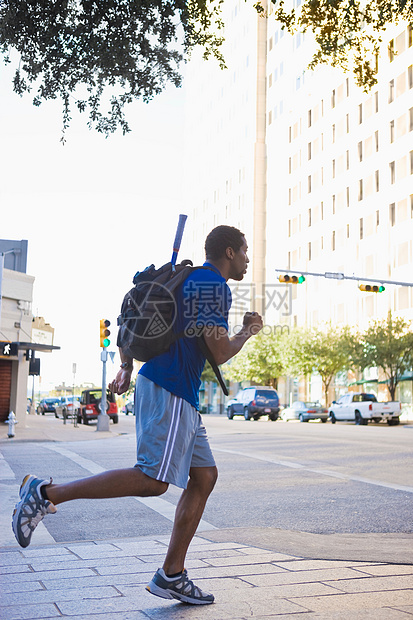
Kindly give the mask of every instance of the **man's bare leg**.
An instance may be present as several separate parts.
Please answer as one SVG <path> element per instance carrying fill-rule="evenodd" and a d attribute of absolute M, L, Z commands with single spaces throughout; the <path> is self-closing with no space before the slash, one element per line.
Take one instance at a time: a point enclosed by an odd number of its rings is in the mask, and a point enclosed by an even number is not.
<path fill-rule="evenodd" d="M 149 496 L 158 496 L 164 493 L 168 487 L 167 483 L 151 478 L 145 474 L 138 468 L 129 468 L 109 471 L 89 477 L 71 482 L 62 484 L 51 484 L 46 487 L 46 493 L 48 498 L 53 504 L 57 505 L 64 502 L 76 499 L 97 499 L 132 496 L 148 497 Z"/>
<path fill-rule="evenodd" d="M 216 467 L 199 467 L 197 468 L 191 468 L 189 480 L 187 488 L 182 494 L 177 506 L 172 534 L 166 557 L 163 566 L 164 571 L 168 575 L 172 575 L 181 572 L 184 568 L 185 557 L 190 543 L 196 531 L 198 525 L 203 513 L 207 500 L 215 485 L 218 474 Z"/>

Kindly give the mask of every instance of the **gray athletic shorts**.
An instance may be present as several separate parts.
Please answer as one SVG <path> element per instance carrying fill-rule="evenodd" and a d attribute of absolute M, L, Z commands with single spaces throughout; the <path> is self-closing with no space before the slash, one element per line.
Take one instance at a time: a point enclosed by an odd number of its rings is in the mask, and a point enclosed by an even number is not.
<path fill-rule="evenodd" d="M 215 463 L 208 441 L 206 431 L 199 412 L 185 400 L 174 395 L 151 381 L 142 375 L 138 375 L 135 388 L 135 415 L 137 446 L 137 467 L 150 477 L 186 489 L 188 480 L 190 467 L 214 467 Z"/>

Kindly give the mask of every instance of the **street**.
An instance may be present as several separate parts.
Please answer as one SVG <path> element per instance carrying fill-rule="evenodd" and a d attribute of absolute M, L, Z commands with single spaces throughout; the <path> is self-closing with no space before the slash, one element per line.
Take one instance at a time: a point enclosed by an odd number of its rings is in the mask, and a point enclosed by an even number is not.
<path fill-rule="evenodd" d="M 332 424 L 288 422 L 249 421 L 239 418 L 230 421 L 225 416 L 205 415 L 204 419 L 219 470 L 218 483 L 207 504 L 200 531 L 227 528 L 280 528 L 284 530 L 322 534 L 347 533 L 411 533 L 413 504 L 413 425 L 405 424 L 395 427 L 379 424 L 362 427 L 344 423 Z M 134 417 L 121 415 L 119 425 L 111 425 L 111 434 L 96 442 L 93 430 L 80 427 L 70 431 L 83 436 L 82 441 L 63 441 L 66 429 L 61 420 L 49 417 L 36 419 L 36 423 L 50 426 L 62 441 L 32 441 L 2 443 L 2 494 L 6 499 L 1 510 L 3 529 L 2 542 L 7 544 L 13 541 L 9 524 L 11 507 L 17 498 L 18 487 L 25 473 L 34 473 L 40 477 L 52 476 L 55 482 L 64 482 L 110 469 L 134 466 L 135 456 Z M 43 521 L 44 526 L 33 537 L 34 542 L 70 542 L 169 534 L 175 506 L 181 490 L 172 487 L 160 498 L 128 498 L 92 501 L 80 500 L 59 506 L 57 513 Z M 87 431 L 92 439 L 83 439 Z"/>

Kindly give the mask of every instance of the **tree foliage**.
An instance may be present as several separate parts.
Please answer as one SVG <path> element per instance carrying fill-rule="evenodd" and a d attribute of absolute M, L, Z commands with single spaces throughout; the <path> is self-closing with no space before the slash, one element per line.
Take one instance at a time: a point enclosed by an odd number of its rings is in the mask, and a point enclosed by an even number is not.
<path fill-rule="evenodd" d="M 364 334 L 363 338 L 366 366 L 375 366 L 382 369 L 387 381 L 387 385 L 391 400 L 395 400 L 395 392 L 402 376 L 407 371 L 411 371 L 413 364 L 413 334 L 410 323 L 400 317 L 394 317 L 389 313 L 387 319 L 373 321 Z"/>
<path fill-rule="evenodd" d="M 237 382 L 248 381 L 258 384 L 276 387 L 277 383 L 277 379 L 285 373 L 284 357 L 283 354 L 284 347 L 283 343 L 286 336 L 271 328 L 269 335 L 266 330 L 260 332 L 252 338 L 236 357 L 224 366 L 224 374 L 226 378 Z"/>
<path fill-rule="evenodd" d="M 222 40 L 217 34 L 222 26 L 219 11 L 220 0 L 52 0 L 0 0 L 0 50 L 7 64 L 11 61 L 11 51 L 17 50 L 19 57 L 13 81 L 14 92 L 21 94 L 34 90 L 33 104 L 38 106 L 45 100 L 61 98 L 63 105 L 63 135 L 69 125 L 73 105 L 81 112 L 88 112 L 88 126 L 107 136 L 119 127 L 125 133 L 130 131 L 125 115 L 125 106 L 140 97 L 145 103 L 163 90 L 168 81 L 179 87 L 181 83 L 180 64 L 197 44 L 203 46 L 205 58 L 212 54 L 223 64 L 220 48 Z M 108 110 L 101 111 L 105 104 Z"/>
<path fill-rule="evenodd" d="M 377 58 L 382 40 L 383 33 L 389 24 L 397 24 L 401 19 L 413 23 L 413 4 L 411 0 L 304 0 L 298 8 L 287 11 L 285 0 L 269 0 L 269 12 L 292 34 L 310 32 L 314 35 L 316 47 L 314 55 L 309 65 L 310 69 L 324 63 L 347 70 L 352 70 L 357 84 L 367 91 L 377 82 Z M 255 5 L 258 12 L 263 15 L 268 14 L 259 0 Z"/>
<path fill-rule="evenodd" d="M 353 339 L 348 327 L 337 327 L 329 324 L 322 328 L 303 328 L 294 330 L 287 342 L 285 351 L 287 368 L 289 373 L 297 375 L 310 375 L 315 371 L 321 376 L 326 404 L 328 404 L 328 391 L 332 381 L 337 373 L 343 370 L 347 370 L 351 365 L 349 342 Z"/>
<path fill-rule="evenodd" d="M 18 55 L 13 82 L 14 91 L 19 94 L 33 92 L 33 104 L 39 106 L 43 101 L 60 98 L 63 104 L 63 137 L 70 123 L 73 107 L 88 114 L 88 126 L 107 136 L 119 128 L 125 133 L 130 131 L 124 108 L 136 99 L 148 102 L 170 83 L 179 86 L 182 79 L 179 67 L 196 46 L 202 46 L 205 59 L 213 55 L 224 68 L 225 63 L 220 50 L 223 24 L 221 14 L 222 0 L 0 0 L 0 50 L 6 63 L 12 62 L 14 50 Z M 309 67 L 324 63 L 354 71 L 357 83 L 367 89 L 376 83 L 376 57 L 383 32 L 388 24 L 404 19 L 413 22 L 413 3 L 409 0 L 304 0 L 298 9 L 286 10 L 284 0 L 270 0 L 271 11 L 284 28 L 293 34 L 297 32 L 313 32 L 317 48 Z M 267 15 L 265 7 L 258 1 L 254 5 L 259 13 Z"/>

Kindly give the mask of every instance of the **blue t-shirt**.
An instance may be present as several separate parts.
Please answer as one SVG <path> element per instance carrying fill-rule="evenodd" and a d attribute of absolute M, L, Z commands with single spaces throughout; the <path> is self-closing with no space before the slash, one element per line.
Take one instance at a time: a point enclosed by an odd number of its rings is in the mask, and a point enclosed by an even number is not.
<path fill-rule="evenodd" d="M 177 316 L 174 327 L 176 333 L 184 332 L 185 336 L 178 339 L 167 352 L 152 359 L 144 364 L 139 373 L 173 394 L 186 400 L 195 408 L 199 409 L 199 397 L 200 377 L 204 367 L 206 359 L 200 349 L 196 335 L 199 331 L 199 326 L 219 326 L 228 330 L 228 314 L 231 304 L 231 292 L 225 280 L 217 269 L 207 262 L 203 265 L 210 268 L 194 270 L 183 283 L 181 289 L 176 296 L 177 302 Z"/>

